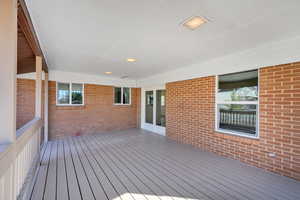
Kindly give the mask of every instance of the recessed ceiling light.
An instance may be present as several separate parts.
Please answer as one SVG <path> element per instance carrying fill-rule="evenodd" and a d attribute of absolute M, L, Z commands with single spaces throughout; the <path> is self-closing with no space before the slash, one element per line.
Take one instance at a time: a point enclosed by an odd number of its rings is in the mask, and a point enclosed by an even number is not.
<path fill-rule="evenodd" d="M 112 72 L 105 72 L 105 74 L 112 74 Z"/>
<path fill-rule="evenodd" d="M 134 58 L 127 58 L 127 62 L 136 62 L 136 59 Z"/>
<path fill-rule="evenodd" d="M 202 25 L 208 22 L 207 21 L 205 18 L 198 16 L 194 16 L 190 18 L 185 21 L 184 21 L 182 25 L 191 30 L 194 30 L 198 28 Z"/>

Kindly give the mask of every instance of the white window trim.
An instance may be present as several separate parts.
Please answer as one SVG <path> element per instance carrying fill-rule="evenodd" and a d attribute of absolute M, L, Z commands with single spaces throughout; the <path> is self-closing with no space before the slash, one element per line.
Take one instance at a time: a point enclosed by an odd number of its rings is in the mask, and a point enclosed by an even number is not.
<path fill-rule="evenodd" d="M 85 104 L 85 94 L 84 92 L 85 84 L 83 83 L 70 82 L 66 82 L 58 81 L 56 83 L 56 106 L 84 106 Z M 67 104 L 62 104 L 58 103 L 58 84 L 61 83 L 69 84 L 70 88 L 69 89 L 69 103 Z M 72 104 L 72 85 L 73 83 L 76 84 L 82 84 L 82 104 Z"/>
<path fill-rule="evenodd" d="M 113 105 L 124 106 L 132 105 L 131 104 L 131 89 L 133 88 L 127 87 L 114 87 L 114 89 L 113 94 L 114 92 L 113 99 Z M 123 103 L 123 89 L 125 88 L 129 88 L 129 103 L 127 104 Z M 121 88 L 121 103 L 115 103 L 115 89 L 117 88 Z"/>
<path fill-rule="evenodd" d="M 231 135 L 243 137 L 253 139 L 259 139 L 259 130 L 260 130 L 259 126 L 260 118 L 259 108 L 260 102 L 259 104 L 260 98 L 260 74 L 259 69 L 257 69 L 258 73 L 258 101 L 238 101 L 232 102 L 234 101 L 218 101 L 218 90 L 219 76 L 221 75 L 216 75 L 215 81 L 215 131 L 219 133 L 223 133 Z M 220 116 L 218 110 L 219 110 L 218 107 L 219 104 L 249 104 L 256 105 L 256 130 L 256 134 L 254 135 L 252 135 L 245 133 L 237 131 L 230 130 L 224 129 L 219 128 L 219 118 Z M 240 72 L 241 73 L 244 71 Z"/>

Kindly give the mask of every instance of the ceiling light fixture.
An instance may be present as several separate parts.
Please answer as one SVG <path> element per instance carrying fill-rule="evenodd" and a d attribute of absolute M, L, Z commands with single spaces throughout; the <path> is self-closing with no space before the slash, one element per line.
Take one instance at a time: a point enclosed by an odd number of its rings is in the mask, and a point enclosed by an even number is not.
<path fill-rule="evenodd" d="M 136 59 L 134 58 L 127 58 L 127 62 L 136 62 Z"/>
<path fill-rule="evenodd" d="M 183 26 L 191 30 L 194 30 L 198 28 L 202 25 L 208 22 L 205 18 L 198 16 L 194 16 L 186 20 L 182 23 Z"/>
<path fill-rule="evenodd" d="M 111 72 L 105 72 L 105 74 L 109 74 L 108 75 L 113 73 Z"/>

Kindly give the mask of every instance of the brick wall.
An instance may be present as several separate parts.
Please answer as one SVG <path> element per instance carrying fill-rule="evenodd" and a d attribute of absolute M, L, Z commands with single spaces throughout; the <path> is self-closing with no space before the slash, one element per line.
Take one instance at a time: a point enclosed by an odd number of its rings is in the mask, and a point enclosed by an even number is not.
<path fill-rule="evenodd" d="M 300 63 L 293 63 L 291 64 L 262 68 L 260 68 L 260 136 L 259 140 L 219 133 L 214 131 L 215 121 L 215 77 L 213 76 L 169 83 L 166 85 L 167 95 L 167 124 L 166 129 L 168 137 L 179 142 L 189 144 L 228 157 L 271 171 L 300 180 Z M 276 157 L 269 157 L 269 152 L 276 153 Z"/>
<path fill-rule="evenodd" d="M 18 129 L 30 121 L 35 117 L 35 80 L 29 79 L 27 79 L 17 78 L 17 86 L 16 95 L 17 93 L 16 102 L 17 102 L 16 109 L 16 128 Z M 42 117 L 42 121 L 44 118 L 44 100 L 45 96 L 43 95 L 45 94 L 44 81 L 42 81 L 42 100 L 41 98 L 42 103 L 42 107 L 41 111 Z"/>
<path fill-rule="evenodd" d="M 35 115 L 35 80 L 25 79 L 17 79 L 17 97 L 16 102 L 17 100 L 16 113 L 16 123 L 17 129 L 18 129 L 25 124 L 33 119 Z"/>
<path fill-rule="evenodd" d="M 113 105 L 113 86 L 106 86 L 89 84 L 85 84 L 85 106 L 56 106 L 56 82 L 50 81 L 49 84 L 49 135 L 50 139 L 59 138 L 72 135 L 78 135 L 95 133 L 139 127 L 139 119 L 138 115 L 140 111 L 140 89 L 136 88 L 132 88 L 131 98 L 131 105 Z"/>

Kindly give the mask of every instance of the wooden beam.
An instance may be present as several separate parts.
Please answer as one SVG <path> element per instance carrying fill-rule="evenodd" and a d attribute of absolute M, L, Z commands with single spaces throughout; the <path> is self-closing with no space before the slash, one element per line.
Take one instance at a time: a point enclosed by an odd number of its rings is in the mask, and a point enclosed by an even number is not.
<path fill-rule="evenodd" d="M 48 72 L 48 67 L 46 61 L 45 63 L 45 58 L 40 46 L 40 44 L 33 25 L 32 21 L 25 2 L 24 0 L 18 0 L 18 24 L 21 30 L 24 34 L 27 41 L 33 52 L 35 56 L 39 56 L 42 57 L 43 61 L 43 65 L 42 67 L 43 71 Z"/>
<path fill-rule="evenodd" d="M 34 72 L 36 71 L 35 62 L 35 58 L 23 58 L 25 59 L 18 60 L 18 74 L 21 74 Z"/>
<path fill-rule="evenodd" d="M 41 56 L 42 54 L 39 44 L 39 41 L 38 41 L 33 28 L 30 22 L 27 21 L 30 20 L 26 17 L 29 15 L 26 15 L 22 7 L 19 6 L 18 9 L 18 24 L 26 38 L 32 50 L 36 56 Z"/>

